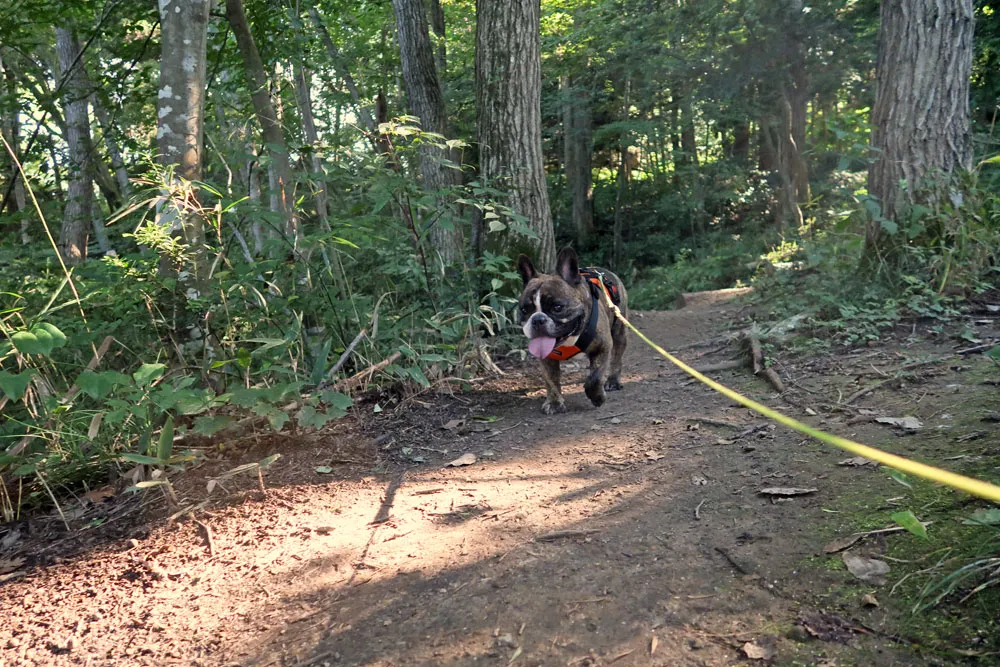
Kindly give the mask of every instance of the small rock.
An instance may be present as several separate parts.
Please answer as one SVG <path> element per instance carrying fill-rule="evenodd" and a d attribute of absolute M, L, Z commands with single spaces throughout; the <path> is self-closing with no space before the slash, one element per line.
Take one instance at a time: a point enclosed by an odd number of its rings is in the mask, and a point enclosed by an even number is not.
<path fill-rule="evenodd" d="M 875 596 L 870 593 L 866 593 L 861 599 L 861 604 L 866 607 L 878 608 L 880 605 L 878 601 Z"/>
<path fill-rule="evenodd" d="M 498 646 L 504 646 L 512 648 L 516 648 L 517 644 L 511 633 L 506 633 L 501 635 L 496 638 L 496 642 Z"/>

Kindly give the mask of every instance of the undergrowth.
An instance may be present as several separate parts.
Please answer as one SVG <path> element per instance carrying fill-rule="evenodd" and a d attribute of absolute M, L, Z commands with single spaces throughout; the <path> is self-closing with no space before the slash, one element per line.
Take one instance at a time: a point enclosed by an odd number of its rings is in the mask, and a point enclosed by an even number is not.
<path fill-rule="evenodd" d="M 509 315 L 519 281 L 508 257 L 487 251 L 448 265 L 432 251 L 427 237 L 433 224 L 467 227 L 474 211 L 484 216 L 491 232 L 531 233 L 503 204 L 504 194 L 478 183 L 435 192 L 424 191 L 408 174 L 418 142 L 439 140 L 402 122 L 383 128 L 396 144 L 392 153 L 329 165 L 326 186 L 343 197 L 321 231 L 303 238 L 294 252 L 265 205 L 215 184 L 198 184 L 199 196 L 175 203 L 202 218 L 209 233 L 207 252 L 212 259 L 209 288 L 177 298 L 185 277 L 162 271 L 161 258 L 191 252 L 154 222 L 169 182 L 152 178 L 111 229 L 121 253 L 86 262 L 66 275 L 48 252 L 24 253 L 20 247 L 0 247 L 0 279 L 6 287 L 0 297 L 0 482 L 4 515 L 17 516 L 23 506 L 39 506 L 124 476 L 136 488 L 169 485 L 168 474 L 200 458 L 199 439 L 226 433 L 250 418 L 258 429 L 320 428 L 352 410 L 351 394 L 371 382 L 396 385 L 408 393 L 463 382 L 494 367 L 490 355 L 511 328 Z M 227 245 L 235 237 L 243 250 Z M 405 169 L 386 168 L 387 161 Z"/>

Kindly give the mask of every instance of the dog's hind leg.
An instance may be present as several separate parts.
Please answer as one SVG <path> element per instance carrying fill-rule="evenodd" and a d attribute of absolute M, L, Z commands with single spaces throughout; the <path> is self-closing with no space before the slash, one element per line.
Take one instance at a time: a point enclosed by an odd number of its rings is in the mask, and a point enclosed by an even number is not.
<path fill-rule="evenodd" d="M 627 341 L 627 331 L 624 325 L 621 321 L 616 320 L 612 325 L 611 330 L 613 345 L 611 356 L 608 378 L 604 386 L 606 390 L 611 391 L 622 389 L 622 385 L 620 380 L 623 358 L 626 349 Z"/>

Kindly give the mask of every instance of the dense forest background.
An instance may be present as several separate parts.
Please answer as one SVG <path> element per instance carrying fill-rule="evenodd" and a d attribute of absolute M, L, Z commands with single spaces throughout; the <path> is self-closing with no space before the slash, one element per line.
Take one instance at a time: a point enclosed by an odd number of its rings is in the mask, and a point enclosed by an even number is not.
<path fill-rule="evenodd" d="M 0 164 L 1 471 L 23 479 L 40 500 L 55 486 L 106 474 L 108 464 L 182 463 L 189 454 L 174 450 L 184 432 L 211 435 L 250 411 L 277 429 L 320 426 L 348 410 L 356 372 L 435 389 L 495 368 L 519 286 L 510 258 L 527 249 L 551 269 L 557 247 L 573 244 L 589 263 L 609 265 L 624 277 L 639 308 L 668 308 L 680 292 L 755 282 L 767 293 L 848 341 L 865 339 L 906 309 L 944 319 L 959 299 L 995 283 L 999 224 L 995 123 L 1000 95 L 1000 17 L 996 3 L 763 0 L 380 0 L 369 1 L 181 0 L 35 0 L 7 5 L 0 31 L 0 107 L 4 144 Z"/>

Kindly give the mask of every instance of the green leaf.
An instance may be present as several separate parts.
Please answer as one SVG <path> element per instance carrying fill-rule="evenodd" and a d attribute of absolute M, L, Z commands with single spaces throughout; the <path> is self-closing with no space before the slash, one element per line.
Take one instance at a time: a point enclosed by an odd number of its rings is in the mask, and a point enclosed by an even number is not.
<path fill-rule="evenodd" d="M 157 455 L 159 459 L 165 461 L 169 459 L 172 453 L 174 435 L 175 431 L 174 419 L 171 414 L 167 418 L 160 435 L 157 450 Z"/>
<path fill-rule="evenodd" d="M 495 278 L 491 279 L 491 284 L 494 291 L 496 291 L 500 289 L 503 285 L 503 281 L 499 279 Z"/>
<path fill-rule="evenodd" d="M 332 467 L 328 466 L 317 466 L 315 469 L 316 472 L 320 474 L 328 474 L 333 472 Z"/>
<path fill-rule="evenodd" d="M 269 456 L 265 458 L 258 462 L 258 466 L 261 468 L 267 468 L 281 457 L 281 453 L 277 453 Z"/>
<path fill-rule="evenodd" d="M 5 371 L 0 371 L 0 391 L 12 401 L 18 401 L 25 393 L 33 375 L 33 371 L 29 370 L 15 375 Z"/>
<path fill-rule="evenodd" d="M 43 322 L 36 325 L 36 330 L 42 330 L 49 334 L 51 338 L 53 347 L 61 347 L 66 346 L 67 338 L 62 331 L 52 324 Z"/>
<path fill-rule="evenodd" d="M 148 480 L 146 481 L 142 481 L 137 483 L 133 488 L 140 489 L 151 488 L 158 486 L 166 486 L 170 483 L 166 480 Z"/>
<path fill-rule="evenodd" d="M 144 364 L 132 375 L 138 387 L 145 387 L 149 385 L 164 374 L 166 367 L 164 364 L 157 363 L 153 364 Z"/>
<path fill-rule="evenodd" d="M 898 233 L 899 229 L 898 225 L 896 222 L 886 219 L 882 219 L 880 223 L 882 230 L 886 232 L 888 235 L 892 236 Z"/>
<path fill-rule="evenodd" d="M 322 402 L 341 410 L 345 410 L 349 408 L 353 405 L 353 401 L 351 397 L 339 392 L 331 390 L 320 392 L 319 397 Z"/>
<path fill-rule="evenodd" d="M 319 429 L 331 420 L 331 416 L 323 412 L 318 411 L 312 406 L 306 404 L 299 412 L 297 418 L 299 424 L 304 427 Z"/>
<path fill-rule="evenodd" d="M 104 398 L 109 395 L 116 386 L 128 386 L 133 380 L 128 376 L 115 371 L 96 372 L 88 370 L 81 373 L 75 381 L 76 386 L 85 394 L 96 400 Z"/>
<path fill-rule="evenodd" d="M 1000 345 L 994 347 L 986 353 L 986 356 L 995 362 L 1000 363 Z"/>
<path fill-rule="evenodd" d="M 326 364 L 332 344 L 333 338 L 329 337 L 324 342 L 314 361 L 313 367 L 311 371 L 310 380 L 310 384 L 313 386 L 319 385 L 322 380 L 326 370 Z"/>
<path fill-rule="evenodd" d="M 893 513 L 891 517 L 896 523 L 904 528 L 911 533 L 924 539 L 928 537 L 926 528 L 910 510 L 906 510 Z"/>
<path fill-rule="evenodd" d="M 11 334 L 11 340 L 19 353 L 24 354 L 38 354 L 47 356 L 52 348 L 52 337 L 46 332 L 42 340 L 35 333 L 24 331 L 19 331 Z"/>
<path fill-rule="evenodd" d="M 1000 508 L 991 508 L 989 509 L 981 509 L 976 511 L 967 519 L 962 522 L 966 525 L 977 525 L 1000 526 Z"/>
<path fill-rule="evenodd" d="M 208 437 L 212 436 L 220 431 L 233 421 L 231 417 L 223 415 L 206 416 L 197 417 L 194 421 L 193 429 L 195 433 Z"/>
<path fill-rule="evenodd" d="M 234 389 L 231 393 L 231 397 L 230 402 L 234 405 L 242 407 L 252 407 L 261 401 L 262 395 L 262 391 L 257 388 L 251 388 L 242 387 Z"/>
<path fill-rule="evenodd" d="M 508 227 L 504 223 L 499 220 L 491 220 L 489 223 L 489 232 L 500 232 L 506 229 Z"/>
<path fill-rule="evenodd" d="M 129 452 L 120 454 L 121 459 L 134 463 L 148 465 L 161 465 L 165 462 L 155 457 L 136 453 Z"/>
<path fill-rule="evenodd" d="M 912 489 L 912 485 L 909 481 L 908 477 L 903 473 L 895 469 L 889 468 L 888 473 L 889 477 L 898 483 L 908 488 Z"/>

